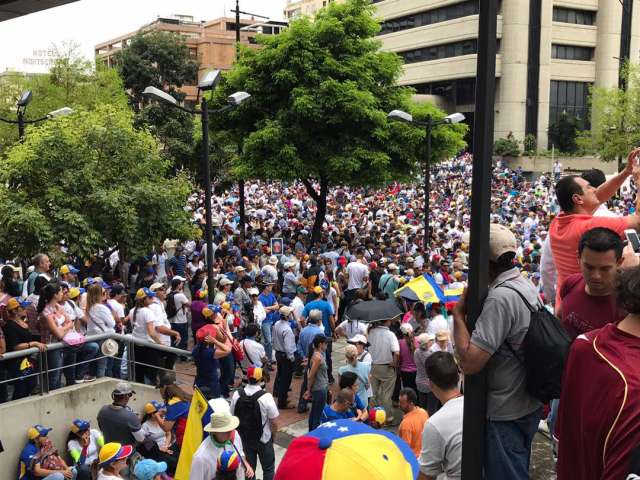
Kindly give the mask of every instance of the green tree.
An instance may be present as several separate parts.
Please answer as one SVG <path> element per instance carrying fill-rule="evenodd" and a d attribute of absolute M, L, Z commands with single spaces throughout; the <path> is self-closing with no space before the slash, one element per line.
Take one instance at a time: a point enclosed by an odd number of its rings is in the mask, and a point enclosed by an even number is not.
<path fill-rule="evenodd" d="M 562 113 L 557 121 L 549 125 L 549 142 L 557 148 L 563 153 L 575 153 L 578 149 L 577 143 L 578 129 L 578 122 L 575 117 L 564 112 Z"/>
<path fill-rule="evenodd" d="M 166 238 L 192 238 L 195 232 L 183 207 L 193 187 L 184 175 L 169 176 L 169 162 L 160 155 L 157 142 L 148 132 L 134 129 L 131 111 L 100 104 L 94 111 L 79 111 L 70 116 L 49 121 L 40 127 L 32 130 L 24 143 L 15 145 L 0 162 L 0 228 L 0 255 L 7 257 L 31 255 L 39 251 L 55 253 L 63 246 L 72 254 L 82 258 L 116 246 L 127 255 L 143 254 Z"/>
<path fill-rule="evenodd" d="M 424 130 L 386 120 L 387 112 L 397 108 L 409 109 L 411 90 L 397 86 L 403 63 L 397 54 L 380 51 L 380 43 L 375 37 L 380 28 L 369 0 L 350 0 L 342 4 L 331 4 L 317 13 L 315 20 L 304 18 L 291 22 L 288 29 L 274 37 L 258 36 L 259 50 L 243 49 L 239 60 L 216 93 L 214 104 L 223 105 L 226 95 L 238 90 L 250 92 L 253 98 L 233 111 L 213 119 L 213 129 L 224 129 L 231 144 L 243 141 L 243 151 L 233 172 L 240 178 L 301 180 L 318 207 L 312 237 L 317 240 L 325 217 L 327 193 L 332 185 L 383 185 L 395 179 L 414 179 L 422 159 L 420 155 L 424 137 Z M 446 151 L 438 140 L 445 132 L 435 132 L 434 152 Z M 414 106 L 417 110 L 435 112 L 430 106 Z M 434 153 L 434 160 L 442 159 Z"/>
<path fill-rule="evenodd" d="M 591 92 L 591 107 L 592 127 L 590 131 L 583 132 L 578 140 L 579 146 L 587 150 L 596 152 L 604 161 L 611 161 L 619 157 L 626 158 L 629 151 L 640 143 L 640 65 L 632 64 L 624 67 L 623 73 L 627 78 L 627 89 L 613 88 L 600 88 L 594 87 Z"/>

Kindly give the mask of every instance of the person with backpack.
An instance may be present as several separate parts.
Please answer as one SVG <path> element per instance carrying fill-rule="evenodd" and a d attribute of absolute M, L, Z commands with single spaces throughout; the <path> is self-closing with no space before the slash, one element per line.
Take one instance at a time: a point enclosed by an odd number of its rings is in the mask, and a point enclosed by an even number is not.
<path fill-rule="evenodd" d="M 537 291 L 531 282 L 522 276 L 520 270 L 514 264 L 518 244 L 513 233 L 503 225 L 491 224 L 489 243 L 489 290 L 474 331 L 470 333 L 465 322 L 466 312 L 466 290 L 453 310 L 455 349 L 464 374 L 475 374 L 486 368 L 488 378 L 486 439 L 484 467 L 486 480 L 503 479 L 517 480 L 529 478 L 529 465 L 532 442 L 542 415 L 542 403 L 527 390 L 531 379 L 523 360 L 525 337 L 528 333 L 532 316 L 531 306 L 541 305 Z M 540 364 L 549 360 L 540 358 Z"/>
<path fill-rule="evenodd" d="M 275 468 L 275 455 L 273 441 L 273 433 L 277 431 L 276 419 L 280 414 L 272 395 L 264 390 L 261 386 L 263 374 L 263 368 L 251 366 L 247 369 L 247 385 L 235 391 L 231 400 L 231 413 L 239 418 L 240 422 L 237 430 L 241 437 L 247 461 L 254 471 L 256 470 L 257 460 L 259 458 L 263 473 L 263 480 L 273 480 Z"/>

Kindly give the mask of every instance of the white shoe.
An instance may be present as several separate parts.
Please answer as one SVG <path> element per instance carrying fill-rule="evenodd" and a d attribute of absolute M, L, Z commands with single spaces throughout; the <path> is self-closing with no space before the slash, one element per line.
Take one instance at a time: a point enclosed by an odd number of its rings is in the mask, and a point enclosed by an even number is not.
<path fill-rule="evenodd" d="M 547 435 L 550 435 L 550 432 L 547 421 L 545 420 L 541 420 L 539 421 L 538 432 L 543 433 Z"/>

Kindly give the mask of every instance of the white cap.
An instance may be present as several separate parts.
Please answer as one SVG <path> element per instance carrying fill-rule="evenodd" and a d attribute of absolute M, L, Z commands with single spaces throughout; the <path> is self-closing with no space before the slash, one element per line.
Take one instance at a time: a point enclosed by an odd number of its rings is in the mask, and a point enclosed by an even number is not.
<path fill-rule="evenodd" d="M 396 271 L 398 268 L 396 264 L 394 263 L 390 263 L 387 267 L 388 270 L 392 271 Z"/>
<path fill-rule="evenodd" d="M 278 263 L 278 259 L 275 255 L 271 255 L 268 261 L 269 264 L 273 265 L 277 265 Z"/>

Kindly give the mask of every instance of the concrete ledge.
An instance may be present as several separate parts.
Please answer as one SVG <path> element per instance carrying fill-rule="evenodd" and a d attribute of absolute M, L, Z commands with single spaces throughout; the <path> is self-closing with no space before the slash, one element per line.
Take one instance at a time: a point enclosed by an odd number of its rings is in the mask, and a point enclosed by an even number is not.
<path fill-rule="evenodd" d="M 112 403 L 111 393 L 119 380 L 110 378 L 103 378 L 91 383 L 62 388 L 43 396 L 34 396 L 0 405 L 0 436 L 4 449 L 0 456 L 0 478 L 17 478 L 17 471 L 19 454 L 27 441 L 27 429 L 37 423 L 53 429 L 49 435 L 54 445 L 67 461 L 66 440 L 71 422 L 77 418 L 89 420 L 93 428 L 98 428 L 96 417 L 99 410 L 102 406 Z M 159 391 L 152 386 L 132 383 L 136 392 L 129 404 L 134 411 L 140 412 L 144 404 L 152 400 L 160 400 Z"/>
<path fill-rule="evenodd" d="M 604 162 L 598 157 L 593 156 L 583 157 L 556 157 L 552 159 L 549 157 L 532 157 L 520 156 L 518 157 L 504 157 L 506 164 L 509 168 L 514 170 L 520 167 L 526 172 L 542 173 L 543 172 L 551 172 L 554 161 L 557 160 L 561 163 L 564 171 L 574 171 L 579 172 L 596 168 L 601 170 L 606 174 L 617 173 L 617 162 Z"/>

